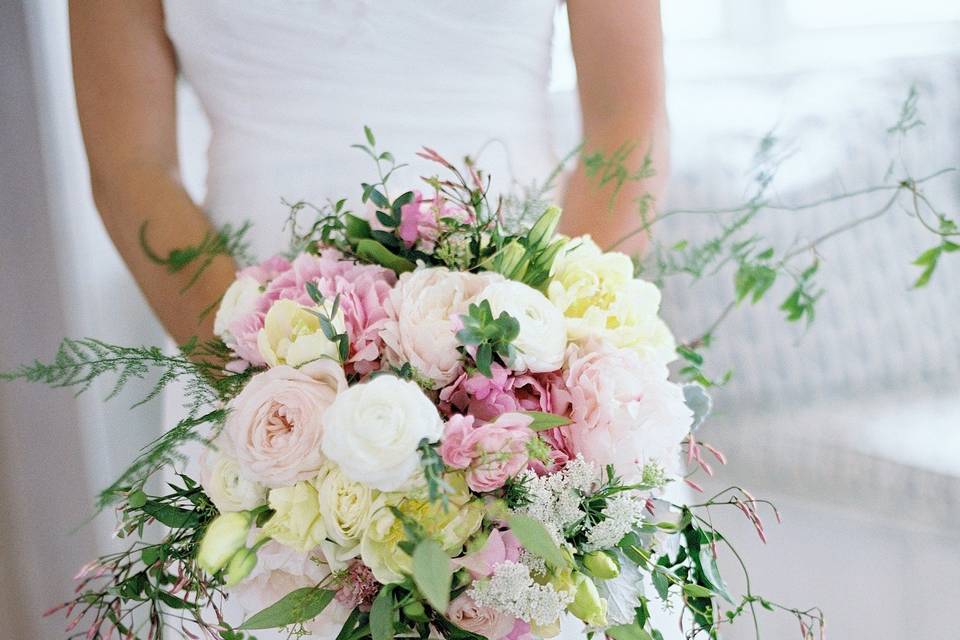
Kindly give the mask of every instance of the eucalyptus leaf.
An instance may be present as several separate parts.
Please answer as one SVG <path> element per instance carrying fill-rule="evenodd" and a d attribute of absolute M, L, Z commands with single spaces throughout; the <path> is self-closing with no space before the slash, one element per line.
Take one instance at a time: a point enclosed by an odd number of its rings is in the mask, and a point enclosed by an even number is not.
<path fill-rule="evenodd" d="M 313 587 L 305 587 L 291 592 L 275 603 L 255 614 L 245 621 L 238 629 L 245 630 L 254 630 L 276 628 L 308 621 L 319 615 L 334 598 L 335 591 Z"/>
<path fill-rule="evenodd" d="M 554 567 L 562 567 L 566 565 L 566 560 L 558 546 L 542 523 L 528 515 L 514 514 L 507 519 L 510 529 L 525 549 L 544 560 Z"/>
<path fill-rule="evenodd" d="M 414 583 L 432 607 L 439 612 L 445 612 L 449 604 L 452 579 L 452 570 L 449 558 L 438 543 L 428 538 L 423 540 L 416 546 L 412 558 L 413 577 Z"/>
<path fill-rule="evenodd" d="M 394 600 L 391 586 L 386 586 L 379 592 L 372 605 L 370 612 L 370 629 L 372 640 L 389 640 L 394 637 Z"/>

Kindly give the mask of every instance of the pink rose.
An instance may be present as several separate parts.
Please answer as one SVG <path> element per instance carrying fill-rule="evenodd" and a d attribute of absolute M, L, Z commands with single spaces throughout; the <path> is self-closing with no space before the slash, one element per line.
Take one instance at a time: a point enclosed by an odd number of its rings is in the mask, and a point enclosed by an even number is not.
<path fill-rule="evenodd" d="M 504 562 L 518 562 L 522 545 L 510 531 L 503 532 L 495 528 L 490 533 L 484 546 L 478 551 L 456 558 L 452 561 L 455 565 L 467 569 L 474 581 L 492 576 L 495 566 Z"/>
<path fill-rule="evenodd" d="M 601 342 L 581 347 L 573 346 L 568 351 L 565 375 L 566 386 L 571 396 L 571 424 L 560 428 L 562 436 L 567 438 L 573 453 L 579 453 L 599 466 L 613 464 L 617 472 L 629 482 L 639 479 L 644 464 L 651 461 L 668 470 L 676 469 L 680 444 L 689 432 L 692 414 L 684 401 L 682 389 L 669 381 L 667 368 L 663 365 L 643 359 L 633 350 L 614 348 Z"/>
<path fill-rule="evenodd" d="M 414 197 L 411 202 L 401 207 L 401 220 L 398 230 L 398 234 L 408 248 L 416 247 L 421 250 L 429 253 L 433 251 L 440 232 L 441 219 L 450 218 L 469 223 L 471 215 L 461 207 L 445 199 L 440 193 L 433 198 L 426 198 L 418 191 L 414 191 Z"/>
<path fill-rule="evenodd" d="M 387 362 L 398 367 L 408 363 L 413 366 L 421 377 L 432 382 L 433 388 L 440 388 L 454 381 L 462 371 L 462 357 L 456 337 L 456 317 L 467 312 L 469 306 L 489 283 L 503 280 L 501 275 L 488 272 L 480 273 L 456 272 L 440 267 L 419 269 L 402 274 L 391 292 L 386 305 L 387 318 L 380 333 L 386 347 L 385 354 Z"/>
<path fill-rule="evenodd" d="M 514 630 L 516 618 L 494 608 L 478 606 L 470 596 L 464 593 L 452 601 L 447 609 L 446 616 L 451 622 L 462 629 L 482 636 L 492 640 L 500 640 L 504 638 Z"/>
<path fill-rule="evenodd" d="M 536 436 L 529 426 L 533 418 L 519 413 L 508 413 L 500 416 L 493 423 L 474 425 L 474 416 L 453 415 L 447 423 L 440 447 L 441 456 L 447 465 L 456 469 L 467 469 L 466 480 L 469 487 L 479 493 L 492 491 L 503 486 L 509 478 L 514 476 L 526 467 L 528 460 L 527 443 Z"/>
<path fill-rule="evenodd" d="M 269 487 L 287 486 L 314 477 L 324 461 L 320 446 L 322 436 L 324 413 L 339 392 L 348 386 L 341 367 L 330 360 L 320 359 L 297 369 L 285 365 L 272 368 L 253 377 L 230 404 L 225 430 L 244 476 Z"/>

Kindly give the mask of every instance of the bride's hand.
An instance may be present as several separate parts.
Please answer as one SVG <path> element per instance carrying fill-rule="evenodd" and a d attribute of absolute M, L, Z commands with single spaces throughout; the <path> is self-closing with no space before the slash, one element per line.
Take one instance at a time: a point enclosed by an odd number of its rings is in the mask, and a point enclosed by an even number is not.
<path fill-rule="evenodd" d="M 189 269 L 173 273 L 150 259 L 140 243 L 140 230 L 149 222 L 146 239 L 154 253 L 165 257 L 171 250 L 198 243 L 213 229 L 202 211 L 192 201 L 180 182 L 176 141 L 176 64 L 173 49 L 165 33 L 161 0 L 75 0 L 70 3 L 71 42 L 78 109 L 89 162 L 93 197 L 108 232 L 160 321 L 179 345 L 195 335 L 202 341 L 212 337 L 213 314 L 200 317 L 211 304 L 215 303 L 233 280 L 236 266 L 230 257 L 218 256 L 191 287 L 186 288 L 194 273 Z"/>
<path fill-rule="evenodd" d="M 576 63 L 583 124 L 584 156 L 597 151 L 609 157 L 626 144 L 634 147 L 623 161 L 624 166 L 631 174 L 641 168 L 648 152 L 655 175 L 641 180 L 626 180 L 618 189 L 613 179 L 601 188 L 598 175 L 587 177 L 581 161 L 569 181 L 564 204 L 564 232 L 573 235 L 590 233 L 601 247 L 607 248 L 642 225 L 639 200 L 650 193 L 650 214 L 663 197 L 669 168 L 669 140 L 665 105 L 661 21 L 658 0 L 638 0 L 608 5 L 601 11 L 590 0 L 567 0 L 573 50 Z M 637 253 L 644 249 L 646 237 L 637 233 L 617 248 L 628 253 Z"/>

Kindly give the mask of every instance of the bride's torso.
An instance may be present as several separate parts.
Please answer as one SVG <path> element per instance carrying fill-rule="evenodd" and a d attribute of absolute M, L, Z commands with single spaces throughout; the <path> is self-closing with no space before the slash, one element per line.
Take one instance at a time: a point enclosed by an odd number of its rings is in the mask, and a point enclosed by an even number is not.
<path fill-rule="evenodd" d="M 397 174 L 398 185 L 413 186 L 418 176 L 437 172 L 413 155 L 422 144 L 432 146 L 453 160 L 480 155 L 479 164 L 494 177 L 494 192 L 544 179 L 556 162 L 551 146 L 548 86 L 555 0 L 486 0 L 481 4 L 454 0 L 411 0 L 377 3 L 361 0 L 247 0 L 241 3 L 224 0 L 165 0 L 166 23 L 182 71 L 198 96 L 211 125 L 205 207 L 216 224 L 252 220 L 255 224 L 254 247 L 261 255 L 284 247 L 281 228 L 288 210 L 281 202 L 304 199 L 321 205 L 327 198 L 358 197 L 360 181 L 377 175 L 370 159 L 349 145 L 363 141 L 363 124 L 374 129 L 379 146 L 412 165 Z"/>

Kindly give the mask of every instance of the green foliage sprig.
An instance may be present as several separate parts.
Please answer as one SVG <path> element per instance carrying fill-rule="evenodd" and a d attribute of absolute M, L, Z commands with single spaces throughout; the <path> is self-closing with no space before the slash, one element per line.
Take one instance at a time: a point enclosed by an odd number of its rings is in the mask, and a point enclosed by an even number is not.
<path fill-rule="evenodd" d="M 246 235 L 252 225 L 248 222 L 236 228 L 228 224 L 215 231 L 207 232 L 198 244 L 171 249 L 165 257 L 158 254 L 150 245 L 147 239 L 148 220 L 141 225 L 139 232 L 140 245 L 146 256 L 154 263 L 165 267 L 169 273 L 176 274 L 193 265 L 194 269 L 188 281 L 181 289 L 181 294 L 192 287 L 217 257 L 224 256 L 231 257 L 244 264 L 252 262 Z"/>
<path fill-rule="evenodd" d="M 484 300 L 477 304 L 470 304 L 467 314 L 461 316 L 464 327 L 455 335 L 462 345 L 475 349 L 473 357 L 478 370 L 486 377 L 492 378 L 491 366 L 496 355 L 503 363 L 509 363 L 515 357 L 517 349 L 512 343 L 519 335 L 519 322 L 505 311 L 494 317 L 489 301 Z"/>

